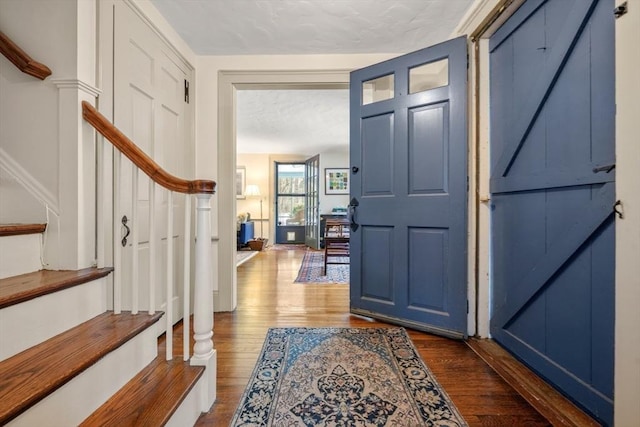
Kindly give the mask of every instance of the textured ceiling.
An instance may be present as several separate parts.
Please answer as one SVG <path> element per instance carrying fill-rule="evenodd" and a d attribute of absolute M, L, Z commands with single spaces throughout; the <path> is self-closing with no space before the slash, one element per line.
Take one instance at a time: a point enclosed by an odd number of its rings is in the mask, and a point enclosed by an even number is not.
<path fill-rule="evenodd" d="M 154 5 L 194 51 L 197 55 L 308 54 L 405 53 L 438 43 L 448 39 L 474 0 L 150 0 Z M 239 90 L 237 98 L 237 153 L 293 153 L 310 155 L 340 147 L 345 151 L 348 144 L 348 94 L 346 90 Z"/>
<path fill-rule="evenodd" d="M 151 0 L 154 5 L 198 55 L 287 54 L 358 53 L 404 53 L 444 41 L 448 38 L 473 0 Z"/>
<path fill-rule="evenodd" d="M 349 98 L 348 90 L 238 90 L 237 95 L 237 153 L 284 153 L 312 155 L 327 151 L 338 150 L 346 151 L 348 146 L 349 130 Z"/>

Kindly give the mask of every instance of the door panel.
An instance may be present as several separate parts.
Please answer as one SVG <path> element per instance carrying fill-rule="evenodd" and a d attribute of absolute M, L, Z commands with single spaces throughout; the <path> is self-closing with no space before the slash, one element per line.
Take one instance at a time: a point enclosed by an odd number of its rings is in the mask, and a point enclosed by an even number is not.
<path fill-rule="evenodd" d="M 466 94 L 467 70 L 466 39 L 462 37 L 354 72 L 351 76 L 351 158 L 352 174 L 351 197 L 357 200 L 356 206 L 351 207 L 353 221 L 360 225 L 351 232 L 351 307 L 352 312 L 454 337 L 463 337 L 466 333 L 467 298 L 466 251 L 466 206 L 467 183 Z"/>
<path fill-rule="evenodd" d="M 362 119 L 362 140 L 367 142 L 362 148 L 361 162 L 362 168 L 362 192 L 363 196 L 387 195 L 393 195 L 393 156 L 394 152 L 393 147 L 394 134 L 393 130 L 394 116 L 391 112 L 378 116 L 370 117 Z"/>
<path fill-rule="evenodd" d="M 115 5 L 114 73 L 114 124 L 128 136 L 147 154 L 169 172 L 178 176 L 186 176 L 186 157 L 190 151 L 186 143 L 189 133 L 185 124 L 184 81 L 187 77 L 185 69 L 166 45 L 124 2 Z M 138 172 L 138 183 L 135 195 L 132 188 L 134 176 L 133 166 L 127 159 L 123 159 L 121 170 L 121 187 L 119 197 L 120 212 L 114 213 L 119 219 L 124 215 L 132 219 L 134 208 L 132 199 L 136 197 L 137 218 L 128 224 L 137 230 L 137 246 L 139 265 L 136 278 L 134 278 L 132 234 L 127 245 L 123 250 L 122 272 L 123 286 L 123 309 L 128 310 L 133 307 L 132 282 L 137 279 L 139 308 L 147 311 L 150 307 L 149 283 L 154 283 L 155 309 L 166 311 L 170 306 L 173 311 L 173 318 L 176 322 L 182 318 L 182 258 L 179 254 L 183 253 L 184 196 L 175 193 L 173 199 L 174 236 L 167 236 L 167 214 L 168 192 L 155 186 L 155 205 L 151 206 L 150 179 L 143 172 Z M 167 242 L 170 237 L 174 241 L 173 278 L 173 300 L 167 304 L 166 286 Z M 153 255 L 150 246 L 150 233 L 155 234 L 159 240 L 157 249 Z M 156 216 L 154 230 L 150 230 L 149 214 L 152 208 Z M 150 272 L 151 258 L 155 258 L 156 271 Z"/>
<path fill-rule="evenodd" d="M 423 107 L 409 110 L 409 175 L 409 194 L 447 193 L 446 183 L 448 172 L 448 155 L 447 150 L 448 138 L 447 134 L 448 122 L 448 111 L 447 104 L 442 104 Z"/>
<path fill-rule="evenodd" d="M 445 313 L 447 280 L 446 276 L 448 261 L 447 257 L 449 253 L 448 244 L 448 231 L 435 229 L 411 227 L 409 231 L 409 243 L 410 249 L 409 268 L 410 282 L 408 303 L 413 309 L 433 310 Z M 429 278 L 429 287 L 422 286 L 423 278 Z"/>
<path fill-rule="evenodd" d="M 612 208 L 615 198 L 615 171 L 599 171 L 597 167 L 614 162 L 614 52 L 612 0 L 529 0 L 490 38 L 492 198 L 493 312 L 490 330 L 494 338 L 554 385 L 605 424 L 611 424 L 613 419 L 614 222 Z"/>
<path fill-rule="evenodd" d="M 362 291 L 361 296 L 372 301 L 376 301 L 384 303 L 394 303 L 393 254 L 394 230 L 392 227 L 370 226 L 362 226 L 362 245 L 366 253 L 361 253 L 362 265 Z"/>

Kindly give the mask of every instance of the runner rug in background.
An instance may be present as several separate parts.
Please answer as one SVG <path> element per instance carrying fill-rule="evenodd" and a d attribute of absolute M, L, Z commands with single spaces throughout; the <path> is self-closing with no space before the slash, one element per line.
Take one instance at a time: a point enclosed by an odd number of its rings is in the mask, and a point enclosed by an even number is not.
<path fill-rule="evenodd" d="M 248 261 L 250 259 L 259 254 L 259 252 L 257 251 L 246 251 L 242 250 L 244 251 L 237 251 L 236 254 L 236 267 L 237 267 Z"/>
<path fill-rule="evenodd" d="M 305 254 L 299 271 L 294 283 L 349 283 L 350 276 L 349 264 L 328 264 L 326 274 L 324 274 L 324 252 L 308 250 Z M 348 258 L 343 261 L 349 262 Z"/>
<path fill-rule="evenodd" d="M 419 356 L 404 328 L 270 328 L 260 355 L 232 422 L 232 426 L 462 426 L 468 426 L 449 398 Z"/>

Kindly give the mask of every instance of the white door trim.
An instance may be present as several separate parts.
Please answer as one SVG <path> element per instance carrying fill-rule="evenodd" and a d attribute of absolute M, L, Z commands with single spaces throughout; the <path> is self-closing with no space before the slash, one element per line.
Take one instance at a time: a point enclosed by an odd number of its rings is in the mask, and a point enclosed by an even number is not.
<path fill-rule="evenodd" d="M 616 218 L 616 270 L 615 331 L 614 422 L 616 426 L 636 425 L 640 417 L 640 337 L 638 326 L 640 322 L 640 266 L 638 258 L 640 251 L 640 195 L 637 190 L 640 179 L 640 148 L 638 144 L 637 131 L 638 114 L 637 101 L 640 96 L 640 83 L 637 72 L 640 62 L 640 11 L 637 2 L 629 1 L 627 13 L 616 20 L 616 198 L 622 202 L 623 218 Z M 615 6 L 621 5 L 624 0 L 616 0 Z"/>
<path fill-rule="evenodd" d="M 237 305 L 237 282 L 235 257 L 236 221 L 235 176 L 236 154 L 236 99 L 235 94 L 237 89 L 288 89 L 292 88 L 303 89 L 325 89 L 342 88 L 349 83 L 350 70 L 278 71 L 258 71 L 231 70 L 219 72 L 218 85 L 218 155 L 217 202 L 213 208 L 218 220 L 218 241 L 214 243 L 214 253 L 218 254 L 217 282 L 218 286 L 214 294 L 214 311 L 233 311 Z"/>

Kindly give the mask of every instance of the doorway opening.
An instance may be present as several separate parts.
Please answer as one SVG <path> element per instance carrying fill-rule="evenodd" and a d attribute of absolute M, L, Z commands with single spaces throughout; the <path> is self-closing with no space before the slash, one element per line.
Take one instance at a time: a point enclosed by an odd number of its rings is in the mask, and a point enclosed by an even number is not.
<path fill-rule="evenodd" d="M 246 182 L 251 185 L 254 180 L 262 179 L 269 191 L 274 188 L 273 178 L 268 170 L 265 175 L 259 175 L 249 160 L 258 160 L 264 164 L 258 156 L 246 159 L 240 158 L 245 155 L 237 149 L 238 131 L 237 124 L 239 104 L 242 100 L 238 99 L 238 95 L 251 90 L 312 90 L 321 95 L 325 90 L 340 89 L 347 90 L 349 83 L 349 70 L 322 70 L 314 71 L 219 71 L 219 128 L 218 139 L 229 143 L 218 144 L 218 169 L 219 185 L 217 194 L 218 206 L 231 208 L 218 208 L 218 238 L 214 241 L 219 254 L 216 280 L 214 284 L 214 311 L 232 311 L 237 305 L 237 273 L 235 260 L 237 233 L 235 225 L 237 221 L 237 213 L 245 210 L 239 204 L 244 199 L 238 199 L 235 186 L 237 165 L 246 165 Z M 273 236 L 275 207 L 272 194 L 262 194 L 264 212 L 263 225 L 265 238 Z M 281 154 L 266 155 L 268 161 L 302 161 L 319 151 L 315 149 L 304 156 Z M 309 147 L 309 138 L 312 134 L 308 133 L 291 145 L 295 147 Z M 264 116 L 256 115 L 254 123 L 265 120 Z M 252 200 L 259 210 L 259 201 Z M 335 166 L 331 165 L 319 165 L 323 168 Z M 307 100 L 316 102 L 316 96 Z M 247 203 L 253 199 L 246 198 Z"/>
<path fill-rule="evenodd" d="M 275 162 L 276 181 L 275 194 L 276 223 L 275 244 L 295 244 L 304 243 L 305 231 L 305 201 L 306 197 L 305 182 L 305 163 L 283 163 Z"/>

